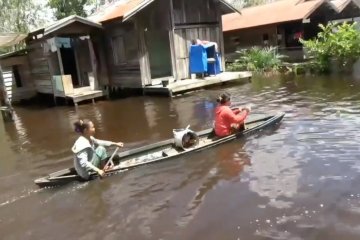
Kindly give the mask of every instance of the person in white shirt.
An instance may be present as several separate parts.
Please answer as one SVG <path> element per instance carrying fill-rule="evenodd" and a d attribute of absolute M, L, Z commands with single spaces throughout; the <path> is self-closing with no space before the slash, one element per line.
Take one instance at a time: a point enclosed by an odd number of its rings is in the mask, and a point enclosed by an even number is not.
<path fill-rule="evenodd" d="M 101 140 L 94 138 L 95 132 L 95 127 L 92 121 L 88 120 L 79 120 L 74 123 L 75 131 L 81 135 L 76 141 L 72 147 L 72 151 L 74 154 L 74 166 L 77 173 L 80 176 L 85 180 L 89 180 L 90 176 L 89 172 L 93 171 L 97 172 L 101 176 L 103 176 L 105 172 L 101 167 L 107 158 L 107 152 L 105 147 L 111 146 L 124 147 L 122 142 L 117 143 L 109 141 Z"/>

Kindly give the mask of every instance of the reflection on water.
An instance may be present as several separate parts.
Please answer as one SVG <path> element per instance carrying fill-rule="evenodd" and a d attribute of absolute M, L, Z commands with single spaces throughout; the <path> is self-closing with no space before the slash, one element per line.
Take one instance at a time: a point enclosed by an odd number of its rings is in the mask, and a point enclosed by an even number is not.
<path fill-rule="evenodd" d="M 0 123 L 0 148 L 1 152 L 0 171 L 0 231 L 4 239 L 120 239 L 208 239 L 360 239 L 360 178 L 359 143 L 360 83 L 347 77 L 326 77 L 322 78 L 304 77 L 293 78 L 288 76 L 271 79 L 254 79 L 252 83 L 226 87 L 226 91 L 231 92 L 234 105 L 253 104 L 253 111 L 250 117 L 254 118 L 281 111 L 287 112 L 281 126 L 250 137 L 245 141 L 236 141 L 208 150 L 170 161 L 142 167 L 98 181 L 80 184 L 73 184 L 60 188 L 40 190 L 33 184 L 34 178 L 72 165 L 70 147 L 77 136 L 73 132 L 73 122 L 79 118 L 91 118 L 96 125 L 98 138 L 125 142 L 125 150 L 166 139 L 172 137 L 172 129 L 185 127 L 190 124 L 193 130 L 202 130 L 212 125 L 216 96 L 224 89 L 218 88 L 202 91 L 171 99 L 160 97 L 136 97 L 108 102 L 99 102 L 95 105 L 82 105 L 76 110 L 70 107 L 42 108 L 16 107 L 15 123 Z"/>

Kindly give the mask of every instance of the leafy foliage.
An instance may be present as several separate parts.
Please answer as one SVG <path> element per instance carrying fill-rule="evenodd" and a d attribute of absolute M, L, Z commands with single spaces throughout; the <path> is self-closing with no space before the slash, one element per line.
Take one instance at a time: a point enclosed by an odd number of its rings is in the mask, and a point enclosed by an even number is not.
<path fill-rule="evenodd" d="M 32 0 L 0 0 L 0 32 L 13 32 L 24 33 L 28 32 L 31 28 L 35 28 L 42 24 L 41 12 L 42 10 L 43 4 L 36 2 Z"/>
<path fill-rule="evenodd" d="M 55 16 L 58 20 L 66 17 L 72 15 L 77 15 L 85 17 L 87 14 L 85 8 L 88 4 L 93 4 L 94 1 L 90 0 L 49 0 L 49 6 L 53 9 L 55 10 Z"/>
<path fill-rule="evenodd" d="M 246 7 L 257 6 L 255 5 L 260 5 L 273 2 L 277 0 L 228 0 L 229 3 L 238 8 Z"/>
<path fill-rule="evenodd" d="M 334 23 L 330 23 L 325 26 L 321 24 L 319 26 L 321 30 L 315 39 L 307 40 L 300 40 L 311 56 L 313 56 L 315 60 L 318 70 L 322 72 L 326 72 L 330 71 L 330 66 L 335 63 L 340 70 L 341 71 L 346 71 L 350 69 L 354 63 L 354 62 L 358 60 L 360 56 L 360 31 L 356 27 L 356 23 L 346 23 L 338 24 Z"/>
<path fill-rule="evenodd" d="M 282 61 L 283 56 L 277 53 L 276 48 L 272 47 L 261 48 L 257 47 L 253 47 L 250 49 L 245 49 L 237 52 L 240 54 L 240 58 L 235 61 L 235 63 L 229 65 L 228 68 L 229 71 L 238 71 L 243 70 L 259 72 L 277 71 Z"/>

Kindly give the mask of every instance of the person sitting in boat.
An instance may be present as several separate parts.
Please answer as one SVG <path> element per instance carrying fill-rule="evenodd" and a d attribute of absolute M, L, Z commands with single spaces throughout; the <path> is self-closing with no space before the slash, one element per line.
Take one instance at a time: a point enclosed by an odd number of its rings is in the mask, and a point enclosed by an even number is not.
<path fill-rule="evenodd" d="M 107 152 L 105 147 L 112 146 L 124 147 L 122 142 L 117 143 L 109 141 L 101 140 L 94 138 L 95 131 L 95 127 L 92 121 L 88 120 L 79 120 L 74 123 L 75 131 L 81 135 L 76 141 L 72 148 L 72 152 L 75 154 L 74 161 L 74 166 L 76 171 L 78 175 L 82 177 L 83 179 L 88 180 L 90 176 L 89 172 L 93 171 L 97 172 L 100 176 L 104 176 L 104 170 L 101 169 L 104 164 L 107 157 Z"/>
<path fill-rule="evenodd" d="M 240 130 L 244 130 L 244 122 L 251 110 L 250 106 L 243 108 L 239 108 L 234 110 L 230 108 L 231 103 L 230 98 L 230 94 L 224 93 L 218 97 L 217 101 L 219 104 L 215 109 L 215 122 L 214 126 L 215 134 L 219 137 L 224 137 L 232 134 Z"/>

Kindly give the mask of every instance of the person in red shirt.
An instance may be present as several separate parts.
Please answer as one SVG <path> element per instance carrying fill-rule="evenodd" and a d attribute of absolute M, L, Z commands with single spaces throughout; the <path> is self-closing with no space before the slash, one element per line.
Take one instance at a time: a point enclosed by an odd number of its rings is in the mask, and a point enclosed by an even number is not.
<path fill-rule="evenodd" d="M 244 108 L 240 108 L 233 110 L 230 107 L 231 104 L 230 99 L 230 95 L 226 93 L 219 95 L 217 101 L 219 104 L 215 110 L 215 127 L 214 125 L 215 134 L 220 137 L 224 137 L 232 134 L 236 131 L 240 130 L 244 128 L 244 122 L 248 115 L 251 110 L 250 106 Z"/>

